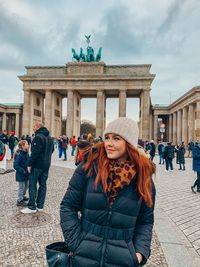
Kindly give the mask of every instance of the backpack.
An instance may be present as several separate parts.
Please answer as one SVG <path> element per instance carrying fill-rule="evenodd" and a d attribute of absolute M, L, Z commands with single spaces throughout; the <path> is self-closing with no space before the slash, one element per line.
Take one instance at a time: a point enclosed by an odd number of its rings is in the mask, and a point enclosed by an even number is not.
<path fill-rule="evenodd" d="M 2 161 L 4 159 L 6 151 L 6 148 L 3 142 L 1 140 L 0 142 L 0 161 Z"/>

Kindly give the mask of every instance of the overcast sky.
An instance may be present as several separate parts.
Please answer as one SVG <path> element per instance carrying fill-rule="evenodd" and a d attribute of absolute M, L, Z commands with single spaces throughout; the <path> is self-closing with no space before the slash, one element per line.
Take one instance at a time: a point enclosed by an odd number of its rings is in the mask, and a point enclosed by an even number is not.
<path fill-rule="evenodd" d="M 98 47 L 103 47 L 102 60 L 107 64 L 152 64 L 151 73 L 157 74 L 152 86 L 151 96 L 153 104 L 168 104 L 195 86 L 200 85 L 200 0 L 194 0 L 101 0 L 72 0 L 0 0 L 0 103 L 11 102 L 22 102 L 22 83 L 16 77 L 25 73 L 24 66 L 64 65 L 71 60 L 71 48 L 74 47 L 77 51 L 81 47 L 86 47 L 84 34 L 91 34 L 91 44 L 97 52 Z M 95 100 L 82 100 L 82 119 L 95 120 Z M 107 100 L 107 119 L 110 120 L 118 115 L 118 100 Z M 129 98 L 127 111 L 128 117 L 138 118 L 138 101 Z"/>

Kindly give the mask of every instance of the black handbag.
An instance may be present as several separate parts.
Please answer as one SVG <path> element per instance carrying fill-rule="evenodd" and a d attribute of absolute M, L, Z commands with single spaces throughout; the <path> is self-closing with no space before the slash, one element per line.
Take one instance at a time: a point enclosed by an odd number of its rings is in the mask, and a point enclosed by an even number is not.
<path fill-rule="evenodd" d="M 73 255 L 66 246 L 65 243 L 66 242 L 56 242 L 46 246 L 46 254 L 47 262 L 49 267 L 70 267 L 71 265 L 71 256 Z"/>

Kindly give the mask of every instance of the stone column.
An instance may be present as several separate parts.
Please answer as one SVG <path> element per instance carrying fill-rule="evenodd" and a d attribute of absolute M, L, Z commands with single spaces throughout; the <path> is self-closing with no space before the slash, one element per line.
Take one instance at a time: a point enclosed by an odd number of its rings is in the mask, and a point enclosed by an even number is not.
<path fill-rule="evenodd" d="M 18 138 L 19 136 L 19 113 L 16 113 L 15 122 L 15 133 L 17 136 Z"/>
<path fill-rule="evenodd" d="M 171 142 L 173 139 L 173 130 L 172 132 L 173 126 L 173 118 L 171 113 L 169 116 L 169 137 L 168 141 Z"/>
<path fill-rule="evenodd" d="M 188 120 L 187 107 L 184 107 L 182 111 L 182 142 L 183 140 L 186 145 L 188 142 L 188 133 L 187 135 L 188 127 Z"/>
<path fill-rule="evenodd" d="M 194 108 L 193 104 L 191 104 L 189 105 L 188 114 L 188 142 L 193 141 L 194 141 Z"/>
<path fill-rule="evenodd" d="M 104 118 L 104 109 L 105 95 L 103 91 L 99 90 L 98 92 L 97 90 L 97 97 L 96 114 L 96 137 L 104 135 L 103 134 Z"/>
<path fill-rule="evenodd" d="M 22 124 L 23 126 L 22 130 L 22 134 L 27 135 L 27 134 L 29 135 L 31 134 L 30 129 L 30 90 L 24 90 L 24 96 L 23 113 L 23 120 Z"/>
<path fill-rule="evenodd" d="M 67 94 L 67 113 L 66 130 L 66 134 L 68 138 L 71 138 L 73 135 L 73 123 L 74 107 L 74 100 L 73 102 L 74 92 L 70 90 L 69 90 Z"/>
<path fill-rule="evenodd" d="M 143 138 L 142 135 L 142 117 L 143 103 L 143 95 L 141 92 L 140 96 L 140 100 L 139 105 L 140 103 L 139 110 L 139 126 L 138 124 L 139 128 L 139 138 L 142 139 Z"/>
<path fill-rule="evenodd" d="M 45 127 L 50 131 L 51 134 L 52 118 L 52 91 L 50 90 L 46 90 L 45 93 L 45 121 L 44 119 L 45 123 Z"/>
<path fill-rule="evenodd" d="M 154 115 L 154 137 L 153 138 L 155 143 L 159 142 L 158 141 L 158 115 Z"/>
<path fill-rule="evenodd" d="M 149 140 L 150 132 L 150 91 L 148 90 L 144 90 L 141 96 L 142 100 L 141 101 L 141 117 L 140 126 L 142 134 L 141 135 L 143 140 Z"/>
<path fill-rule="evenodd" d="M 199 142 L 200 140 L 200 102 L 199 100 L 196 104 L 196 130 L 195 128 L 196 138 Z"/>
<path fill-rule="evenodd" d="M 176 144 L 177 142 L 177 114 L 175 111 L 173 114 L 173 143 Z"/>
<path fill-rule="evenodd" d="M 3 117 L 2 126 L 2 130 L 6 130 L 7 128 L 7 114 L 5 113 L 3 113 Z"/>
<path fill-rule="evenodd" d="M 73 97 L 74 101 L 74 105 L 73 107 L 74 111 L 73 120 L 73 135 L 77 136 L 76 137 L 80 136 L 80 131 L 81 115 L 81 100 L 80 96 L 78 92 L 74 92 L 74 96 Z"/>
<path fill-rule="evenodd" d="M 120 90 L 119 93 L 119 117 L 126 117 L 126 90 Z"/>
<path fill-rule="evenodd" d="M 177 115 L 177 143 L 178 143 L 180 144 L 182 140 L 182 115 L 181 110 L 178 110 Z"/>
<path fill-rule="evenodd" d="M 106 96 L 105 94 L 104 104 L 104 108 L 103 106 L 104 112 L 104 117 L 103 128 L 103 132 L 105 130 L 106 126 Z"/>

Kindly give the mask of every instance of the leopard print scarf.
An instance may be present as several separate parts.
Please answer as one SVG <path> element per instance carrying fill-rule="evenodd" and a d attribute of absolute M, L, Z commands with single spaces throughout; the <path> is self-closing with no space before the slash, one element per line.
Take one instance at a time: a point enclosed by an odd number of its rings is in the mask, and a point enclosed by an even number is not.
<path fill-rule="evenodd" d="M 115 161 L 110 161 L 109 166 L 109 176 L 107 180 L 107 188 L 106 193 L 108 198 L 109 206 L 111 207 L 118 194 L 124 187 L 129 185 L 136 175 L 136 168 L 133 162 L 127 161 L 125 161 L 120 163 Z"/>

